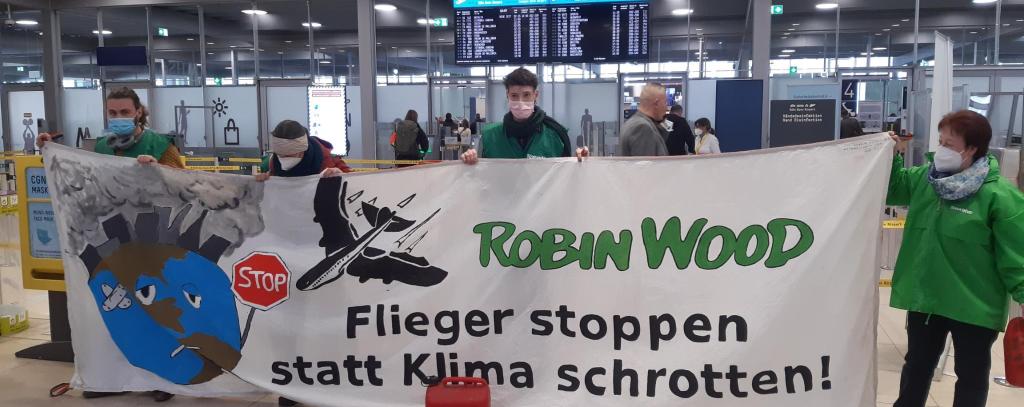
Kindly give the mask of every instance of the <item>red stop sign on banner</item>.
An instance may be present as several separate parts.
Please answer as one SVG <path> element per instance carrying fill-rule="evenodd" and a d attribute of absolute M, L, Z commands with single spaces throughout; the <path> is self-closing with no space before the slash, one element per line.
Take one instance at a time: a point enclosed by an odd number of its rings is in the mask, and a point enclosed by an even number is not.
<path fill-rule="evenodd" d="M 265 311 L 287 300 L 289 296 L 289 271 L 282 259 L 275 254 L 260 252 L 253 252 L 238 262 L 233 266 L 232 283 L 232 291 L 241 302 L 252 307 Z"/>

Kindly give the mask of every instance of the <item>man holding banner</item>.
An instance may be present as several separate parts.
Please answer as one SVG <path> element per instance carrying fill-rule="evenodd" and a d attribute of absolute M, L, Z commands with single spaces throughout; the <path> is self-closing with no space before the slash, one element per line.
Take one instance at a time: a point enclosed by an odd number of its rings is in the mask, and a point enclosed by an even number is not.
<path fill-rule="evenodd" d="M 987 399 L 992 345 L 1007 323 L 1007 294 L 1017 303 L 1024 303 L 1024 197 L 1017 188 L 1000 177 L 998 161 L 987 153 L 992 131 L 987 118 L 967 110 L 946 115 L 939 124 L 940 146 L 934 154 L 928 154 L 929 165 L 906 169 L 900 153 L 894 158 L 887 200 L 890 205 L 909 206 L 904 238 L 894 272 L 891 306 L 908 311 L 907 331 L 909 342 L 896 407 L 923 407 L 927 399 L 933 373 L 950 334 L 953 340 L 957 380 L 953 407 L 984 407 Z M 906 141 L 893 137 L 899 142 L 897 150 L 905 153 Z"/>

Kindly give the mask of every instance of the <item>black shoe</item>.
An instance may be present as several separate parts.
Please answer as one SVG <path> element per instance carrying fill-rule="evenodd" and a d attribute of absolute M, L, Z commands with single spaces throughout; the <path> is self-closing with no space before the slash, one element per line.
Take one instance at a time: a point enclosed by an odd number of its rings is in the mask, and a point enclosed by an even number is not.
<path fill-rule="evenodd" d="M 83 398 L 87 399 L 100 398 L 121 395 L 129 393 L 127 392 L 101 392 L 87 391 L 83 391 Z"/>
<path fill-rule="evenodd" d="M 152 397 L 155 402 L 165 402 L 173 398 L 174 394 L 169 393 L 161 391 L 152 391 L 151 394 Z"/>
<path fill-rule="evenodd" d="M 278 406 L 282 406 L 289 407 L 298 405 L 299 403 L 295 401 L 288 399 L 284 397 L 279 397 L 278 402 Z"/>

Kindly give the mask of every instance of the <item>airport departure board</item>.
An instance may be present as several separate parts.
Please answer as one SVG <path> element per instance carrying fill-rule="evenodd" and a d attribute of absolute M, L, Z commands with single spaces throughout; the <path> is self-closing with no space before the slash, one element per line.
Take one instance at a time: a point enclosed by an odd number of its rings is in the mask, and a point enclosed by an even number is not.
<path fill-rule="evenodd" d="M 646 61 L 649 54 L 649 4 L 646 0 L 455 0 L 456 64 L 513 64 L 547 62 L 585 63 Z"/>

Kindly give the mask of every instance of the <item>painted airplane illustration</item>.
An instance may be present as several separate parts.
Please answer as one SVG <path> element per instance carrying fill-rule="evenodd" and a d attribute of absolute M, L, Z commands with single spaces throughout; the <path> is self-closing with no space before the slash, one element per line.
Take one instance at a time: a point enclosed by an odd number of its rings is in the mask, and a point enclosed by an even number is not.
<path fill-rule="evenodd" d="M 355 230 L 351 224 L 345 204 L 347 185 L 338 177 L 321 179 L 314 201 L 315 221 L 321 225 L 324 235 L 319 244 L 326 249 L 326 257 L 303 275 L 295 284 L 299 290 L 315 290 L 338 279 L 346 273 L 357 278 L 364 283 L 371 279 L 379 279 L 387 285 L 394 281 L 417 286 L 431 286 L 439 283 L 447 277 L 446 271 L 430 264 L 426 259 L 406 252 L 394 251 L 389 252 L 370 245 L 384 233 L 403 232 L 413 227 L 418 222 L 399 217 L 396 212 L 387 207 L 380 208 L 368 202 L 361 202 L 359 213 L 369 222 L 371 229 L 357 238 Z M 414 194 L 398 204 L 400 208 L 412 201 Z"/>

